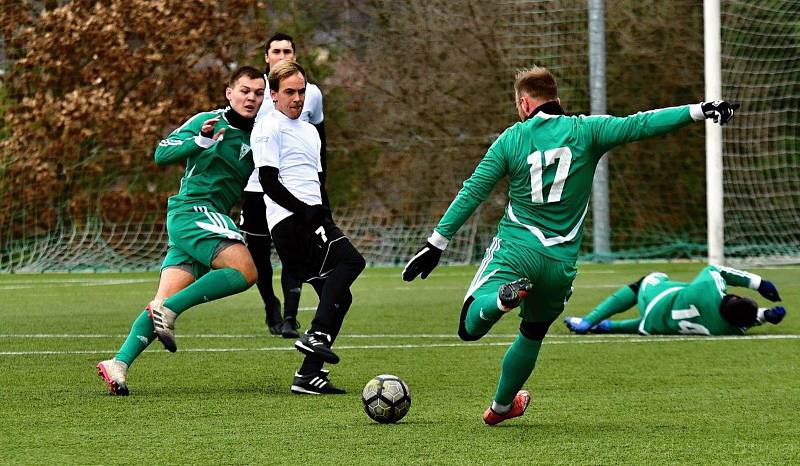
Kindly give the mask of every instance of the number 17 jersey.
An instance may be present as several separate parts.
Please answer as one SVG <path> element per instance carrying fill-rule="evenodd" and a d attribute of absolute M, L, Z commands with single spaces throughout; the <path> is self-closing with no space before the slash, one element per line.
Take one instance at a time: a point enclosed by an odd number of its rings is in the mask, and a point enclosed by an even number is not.
<path fill-rule="evenodd" d="M 576 262 L 583 231 L 583 223 L 588 210 L 594 173 L 599 160 L 605 152 L 618 145 L 666 133 L 703 117 L 699 104 L 682 106 L 642 112 L 626 117 L 600 116 L 568 116 L 560 114 L 560 108 L 553 102 L 540 106 L 538 112 L 528 119 L 510 127 L 493 143 L 466 182 L 434 230 L 449 240 L 476 209 L 478 205 L 488 197 L 496 183 L 507 174 L 509 179 L 508 204 L 498 226 L 497 236 L 500 240 L 521 245 L 557 260 Z"/>

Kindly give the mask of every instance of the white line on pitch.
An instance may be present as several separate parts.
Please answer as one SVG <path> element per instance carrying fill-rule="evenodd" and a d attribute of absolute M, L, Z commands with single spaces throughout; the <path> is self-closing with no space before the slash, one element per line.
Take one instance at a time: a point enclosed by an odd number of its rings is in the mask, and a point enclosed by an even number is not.
<path fill-rule="evenodd" d="M 548 345 L 573 344 L 635 343 L 682 342 L 714 342 L 721 341 L 799 339 L 800 335 L 746 335 L 744 336 L 714 337 L 696 337 L 672 336 L 656 338 L 648 337 L 608 338 L 604 337 L 582 338 L 573 338 L 547 341 Z M 482 347 L 505 346 L 510 345 L 510 341 L 503 342 L 477 343 L 462 343 L 458 342 L 446 343 L 382 345 L 346 345 L 336 346 L 337 350 L 407 349 L 465 347 Z M 73 351 L 8 351 L 0 352 L 0 356 L 53 355 L 104 354 L 109 354 L 115 352 L 111 350 L 75 350 Z M 296 349 L 292 347 L 264 347 L 260 348 L 192 348 L 181 350 L 185 352 L 201 352 L 205 353 L 226 352 L 292 351 Z M 164 352 L 154 352 L 154 354 L 168 354 Z"/>
<path fill-rule="evenodd" d="M 673 335 L 653 335 L 645 337 L 634 334 L 577 335 L 571 334 L 551 334 L 546 336 L 546 341 L 553 339 L 634 339 L 638 338 L 657 339 L 675 339 L 704 340 L 727 339 L 800 339 L 800 334 L 766 334 L 719 336 Z M 39 338 L 43 339 L 72 338 L 81 339 L 104 338 L 123 338 L 129 336 L 125 334 L 71 334 L 67 333 L 57 334 L 39 333 L 35 334 L 0 334 L 0 338 Z M 374 334 L 343 334 L 341 338 L 394 338 L 398 339 L 435 338 L 457 338 L 456 333 L 434 334 L 393 334 L 378 333 Z M 264 333 L 257 333 L 253 334 L 179 334 L 178 336 L 185 338 L 211 339 L 220 338 L 274 338 Z M 515 338 L 517 334 L 487 334 L 482 338 Z"/>

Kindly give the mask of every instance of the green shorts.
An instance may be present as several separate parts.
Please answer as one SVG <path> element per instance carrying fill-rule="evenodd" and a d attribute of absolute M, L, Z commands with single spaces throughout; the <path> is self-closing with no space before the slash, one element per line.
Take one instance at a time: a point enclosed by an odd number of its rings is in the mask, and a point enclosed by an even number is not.
<path fill-rule="evenodd" d="M 519 314 L 525 322 L 549 322 L 555 320 L 563 310 L 572 293 L 572 285 L 577 273 L 577 268 L 575 262 L 564 262 L 547 257 L 536 251 L 517 244 L 510 245 L 496 237 L 487 249 L 482 262 L 465 296 L 465 301 L 471 297 L 475 298 L 488 294 L 497 294 L 500 286 L 526 276 L 533 284 L 533 289 L 521 303 Z"/>
<path fill-rule="evenodd" d="M 191 265 L 193 275 L 197 278 L 203 275 L 209 271 L 214 258 L 222 241 L 234 241 L 243 242 L 243 236 L 231 218 L 224 214 L 219 213 L 206 206 L 192 206 L 178 210 L 168 211 L 167 216 L 168 248 L 166 256 L 162 263 L 161 270 L 170 267 L 185 265 Z"/>

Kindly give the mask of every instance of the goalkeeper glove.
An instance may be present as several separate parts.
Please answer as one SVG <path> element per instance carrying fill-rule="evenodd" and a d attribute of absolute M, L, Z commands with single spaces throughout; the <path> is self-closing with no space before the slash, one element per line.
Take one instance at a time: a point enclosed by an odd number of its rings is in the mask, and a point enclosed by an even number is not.
<path fill-rule="evenodd" d="M 776 325 L 782 321 L 786 314 L 785 308 L 781 306 L 778 306 L 773 308 L 765 310 L 764 313 L 764 320 L 772 324 Z"/>
<path fill-rule="evenodd" d="M 706 119 L 713 119 L 714 122 L 724 125 L 732 119 L 736 110 L 741 106 L 737 103 L 731 103 L 721 100 L 717 100 L 712 102 L 701 102 L 701 109 Z"/>
<path fill-rule="evenodd" d="M 777 289 L 773 283 L 767 280 L 762 280 L 757 290 L 763 297 L 771 301 L 776 302 L 781 300 Z"/>
<path fill-rule="evenodd" d="M 437 265 L 441 257 L 443 250 L 433 246 L 430 242 L 426 242 L 426 245 L 418 250 L 414 257 L 407 263 L 402 273 L 402 277 L 404 281 L 411 281 L 419 275 L 425 280 L 428 276 Z"/>

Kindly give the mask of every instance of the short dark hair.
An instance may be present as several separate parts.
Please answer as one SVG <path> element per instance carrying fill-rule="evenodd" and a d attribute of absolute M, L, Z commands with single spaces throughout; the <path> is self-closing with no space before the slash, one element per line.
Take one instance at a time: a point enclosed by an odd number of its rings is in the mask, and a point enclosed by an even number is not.
<path fill-rule="evenodd" d="M 742 297 L 731 294 L 726 294 L 723 298 L 719 309 L 720 315 L 729 323 L 737 327 L 750 327 L 756 324 L 758 317 L 758 308 L 757 303 L 753 299 L 746 297 Z"/>
<path fill-rule="evenodd" d="M 268 76 L 269 86 L 270 89 L 277 92 L 280 88 L 280 82 L 285 79 L 298 73 L 302 75 L 305 80 L 306 76 L 305 71 L 296 61 L 284 60 L 273 67 L 270 71 Z"/>
<path fill-rule="evenodd" d="M 228 83 L 228 87 L 232 88 L 235 87 L 237 81 L 243 76 L 247 76 L 248 78 L 255 79 L 259 78 L 264 79 L 263 73 L 259 70 L 253 67 L 249 66 L 244 66 L 237 69 L 231 76 Z"/>
<path fill-rule="evenodd" d="M 277 41 L 289 41 L 293 50 L 296 54 L 296 49 L 295 44 L 292 37 L 287 34 L 279 32 L 272 36 L 266 41 L 265 48 L 265 53 L 268 53 L 271 43 Z"/>

